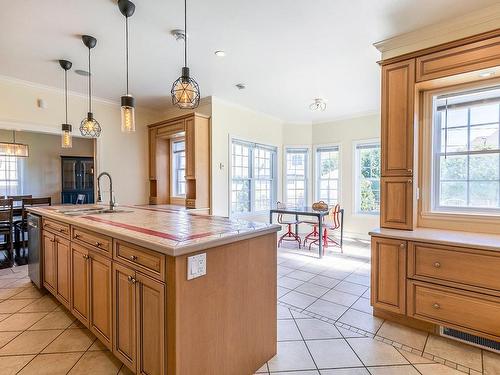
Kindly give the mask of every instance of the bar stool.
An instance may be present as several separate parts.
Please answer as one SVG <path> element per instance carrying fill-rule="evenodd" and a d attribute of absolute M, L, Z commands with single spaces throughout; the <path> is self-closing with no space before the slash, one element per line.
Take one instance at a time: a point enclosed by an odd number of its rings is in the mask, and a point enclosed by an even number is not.
<path fill-rule="evenodd" d="M 340 215 L 341 209 L 339 203 L 332 208 L 330 210 L 328 214 L 324 218 L 323 222 L 324 228 L 322 236 L 323 246 L 323 255 L 326 249 L 329 245 L 329 240 L 335 246 L 340 247 L 342 254 L 343 252 L 342 247 L 338 241 L 328 235 L 329 231 L 333 231 L 340 228 L 341 224 Z M 319 242 L 319 236 L 313 240 L 309 245 L 309 251 L 312 245 Z"/>
<path fill-rule="evenodd" d="M 318 221 L 306 220 L 302 222 L 310 225 L 314 228 L 313 229 L 304 239 L 304 241 L 303 245 L 306 246 L 307 241 L 312 239 L 313 240 L 319 237 L 318 228 Z M 328 211 L 328 204 L 323 201 L 319 201 L 314 203 L 313 202 L 312 209 L 316 211 Z"/>
<path fill-rule="evenodd" d="M 302 242 L 301 238 L 298 234 L 293 232 L 292 227 L 293 225 L 297 225 L 301 223 L 300 221 L 295 219 L 291 220 L 284 220 L 283 214 L 279 214 L 277 220 L 279 224 L 286 225 L 288 226 L 287 232 L 281 236 L 278 242 L 278 247 L 282 246 L 281 245 L 282 241 L 297 241 L 299 244 L 299 249 L 301 248 Z M 278 209 L 287 209 L 286 204 L 282 203 L 278 201 L 277 206 Z"/>

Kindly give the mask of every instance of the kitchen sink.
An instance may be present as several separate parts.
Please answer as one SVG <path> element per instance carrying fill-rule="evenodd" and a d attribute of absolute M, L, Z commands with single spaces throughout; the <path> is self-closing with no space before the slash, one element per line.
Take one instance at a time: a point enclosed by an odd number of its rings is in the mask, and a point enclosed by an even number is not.
<path fill-rule="evenodd" d="M 81 208 L 61 209 L 56 212 L 58 212 L 68 216 L 72 216 L 95 215 L 100 214 L 117 213 L 127 213 L 134 212 L 131 210 L 117 208 L 112 210 L 108 208 L 98 207 L 88 207 L 86 208 Z"/>

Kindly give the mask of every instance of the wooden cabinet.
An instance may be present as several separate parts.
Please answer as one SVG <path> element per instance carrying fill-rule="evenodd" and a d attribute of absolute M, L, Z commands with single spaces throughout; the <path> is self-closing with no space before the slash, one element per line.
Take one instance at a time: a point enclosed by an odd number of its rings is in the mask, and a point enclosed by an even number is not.
<path fill-rule="evenodd" d="M 89 322 L 89 282 L 88 277 L 89 273 L 88 269 L 89 265 L 88 258 L 89 260 L 88 250 L 84 247 L 72 244 L 71 249 L 71 291 L 72 295 L 71 302 L 71 311 L 81 322 L 87 326 Z"/>
<path fill-rule="evenodd" d="M 165 374 L 166 362 L 165 356 L 166 334 L 166 316 L 165 297 L 166 293 L 165 284 L 117 263 L 113 263 L 113 291 L 114 309 L 113 313 L 114 319 L 114 339 L 113 352 L 121 361 L 138 374 L 154 374 L 161 375 Z"/>
<path fill-rule="evenodd" d="M 414 106 L 415 64 L 414 59 L 382 66 L 382 98 L 381 121 L 381 173 L 383 177 L 392 176 L 413 176 L 414 140 Z"/>
<path fill-rule="evenodd" d="M 55 243 L 55 235 L 47 231 L 43 231 L 43 283 L 44 287 L 48 289 L 52 294 L 56 295 L 57 287 L 57 255 Z"/>
<path fill-rule="evenodd" d="M 59 236 L 55 236 L 55 240 L 54 245 L 57 258 L 57 292 L 56 296 L 61 303 L 66 307 L 69 308 L 70 304 L 71 272 L 71 254 L 70 241 Z"/>
<path fill-rule="evenodd" d="M 371 280 L 371 303 L 373 307 L 392 312 L 402 314 L 406 314 L 406 241 L 396 240 L 377 237 L 372 237 L 371 254 L 372 267 Z"/>
<path fill-rule="evenodd" d="M 385 228 L 402 229 L 410 230 L 413 229 L 414 220 L 413 203 L 414 198 L 413 193 L 413 179 L 410 177 L 381 177 L 381 203 L 380 214 L 381 226 Z"/>

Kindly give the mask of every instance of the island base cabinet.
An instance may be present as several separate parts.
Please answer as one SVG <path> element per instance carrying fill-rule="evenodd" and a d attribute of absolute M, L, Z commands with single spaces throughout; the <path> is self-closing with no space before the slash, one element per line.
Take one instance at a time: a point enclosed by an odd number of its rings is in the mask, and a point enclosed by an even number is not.
<path fill-rule="evenodd" d="M 88 259 L 89 259 L 88 250 L 82 247 L 73 244 L 71 248 L 71 291 L 72 295 L 71 302 L 71 311 L 82 323 L 88 327 L 89 319 L 89 304 Z"/>
<path fill-rule="evenodd" d="M 166 291 L 164 284 L 129 268 L 113 262 L 114 337 L 113 353 L 136 374 L 149 375 L 164 375 L 166 367 L 165 353 L 166 321 L 165 309 Z"/>
<path fill-rule="evenodd" d="M 53 295 L 57 295 L 57 256 L 55 242 L 55 237 L 53 234 L 44 231 L 43 234 L 43 284 L 46 289 L 50 291 Z"/>
<path fill-rule="evenodd" d="M 71 253 L 70 242 L 67 240 L 56 236 L 54 244 L 56 249 L 57 259 L 57 293 L 56 297 L 65 307 L 70 308 L 70 301 L 71 265 Z"/>

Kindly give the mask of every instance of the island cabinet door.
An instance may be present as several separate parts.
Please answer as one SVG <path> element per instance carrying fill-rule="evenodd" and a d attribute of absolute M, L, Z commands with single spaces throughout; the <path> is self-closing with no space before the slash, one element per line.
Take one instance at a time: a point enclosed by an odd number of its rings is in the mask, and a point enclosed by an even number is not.
<path fill-rule="evenodd" d="M 371 254 L 372 269 L 371 270 L 371 303 L 373 307 L 396 313 L 402 314 L 406 314 L 406 241 L 374 237 L 372 237 Z"/>
<path fill-rule="evenodd" d="M 136 371 L 137 337 L 136 310 L 136 275 L 135 271 L 129 268 L 113 262 L 112 268 L 113 274 L 113 353 L 128 367 L 134 372 Z"/>
<path fill-rule="evenodd" d="M 89 265 L 89 259 L 88 250 L 78 245 L 72 244 L 71 249 L 71 291 L 72 295 L 71 302 L 71 312 L 84 324 L 88 327 L 89 319 L 89 282 L 88 277 L 89 273 L 88 269 Z"/>
<path fill-rule="evenodd" d="M 56 236 L 55 239 L 55 245 L 57 256 L 57 298 L 65 307 L 70 308 L 70 295 L 71 273 L 71 253 L 70 242 L 62 237 Z"/>
<path fill-rule="evenodd" d="M 165 354 L 166 336 L 166 318 L 165 314 L 166 310 L 165 302 L 166 289 L 164 284 L 137 272 L 136 280 L 137 302 L 137 324 L 138 322 L 137 339 L 138 354 L 137 363 L 137 374 L 148 375 L 164 375 L 166 370 L 166 358 Z"/>
<path fill-rule="evenodd" d="M 89 329 L 112 351 L 111 341 L 112 339 L 112 264 L 111 260 L 90 250 L 89 255 L 89 289 L 90 293 L 89 316 Z"/>
<path fill-rule="evenodd" d="M 46 288 L 54 295 L 56 295 L 57 287 L 57 255 L 55 243 L 55 236 L 48 232 L 44 231 L 43 234 L 43 283 Z"/>

